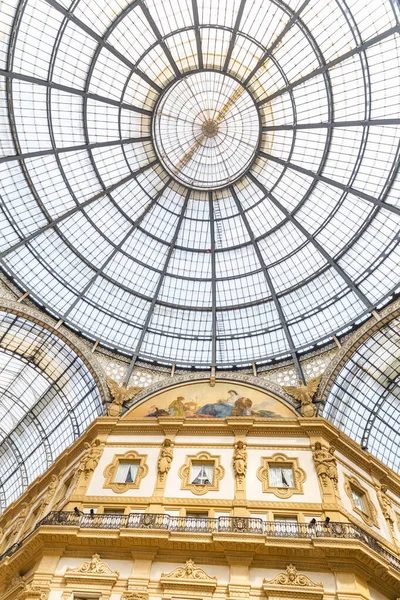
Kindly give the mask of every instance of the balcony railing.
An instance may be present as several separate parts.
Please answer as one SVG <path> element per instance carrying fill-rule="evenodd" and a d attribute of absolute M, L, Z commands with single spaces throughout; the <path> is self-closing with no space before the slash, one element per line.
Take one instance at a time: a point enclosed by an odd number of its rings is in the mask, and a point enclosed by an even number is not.
<path fill-rule="evenodd" d="M 212 534 L 225 533 L 247 534 L 264 536 L 268 538 L 336 538 L 358 540 L 379 554 L 395 569 L 400 572 L 400 559 L 386 549 L 371 535 L 356 525 L 351 523 L 332 522 L 298 523 L 279 521 L 270 522 L 257 518 L 247 518 L 223 516 L 215 519 L 204 517 L 188 517 L 170 516 L 166 514 L 132 513 L 128 515 L 116 514 L 90 514 L 71 512 L 51 512 L 35 525 L 35 527 L 29 534 L 6 550 L 0 557 L 0 561 L 16 552 L 28 537 L 41 526 L 76 527 L 83 529 L 109 529 L 162 530 L 172 532 L 183 532 Z"/>

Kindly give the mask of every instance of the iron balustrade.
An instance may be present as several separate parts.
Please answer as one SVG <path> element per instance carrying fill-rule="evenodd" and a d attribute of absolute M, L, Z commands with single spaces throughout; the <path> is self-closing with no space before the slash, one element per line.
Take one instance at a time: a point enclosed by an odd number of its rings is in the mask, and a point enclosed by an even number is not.
<path fill-rule="evenodd" d="M 332 538 L 351 539 L 359 541 L 378 553 L 395 569 L 400 572 L 400 559 L 385 548 L 371 535 L 358 526 L 352 523 L 330 522 L 301 523 L 278 521 L 266 521 L 260 518 L 248 518 L 224 516 L 217 518 L 171 516 L 167 514 L 136 513 L 124 514 L 92 514 L 58 511 L 52 511 L 40 520 L 29 534 L 6 550 L 0 557 L 0 561 L 9 556 L 13 555 L 40 526 L 77 527 L 84 529 L 114 529 L 163 530 L 171 532 L 186 532 L 211 534 L 226 533 L 238 533 L 264 536 L 268 538 Z"/>

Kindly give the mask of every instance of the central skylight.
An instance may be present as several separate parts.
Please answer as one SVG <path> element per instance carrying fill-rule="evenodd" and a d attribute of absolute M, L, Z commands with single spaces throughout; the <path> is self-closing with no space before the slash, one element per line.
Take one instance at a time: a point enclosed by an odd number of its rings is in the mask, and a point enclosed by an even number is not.
<path fill-rule="evenodd" d="M 3 234 L 0 256 L 4 270 L 31 298 L 63 322 L 94 340 L 140 359 L 189 368 L 246 366 L 291 357 L 299 370 L 298 355 L 328 341 L 368 317 L 371 311 L 387 302 L 399 286 L 400 187 L 398 174 L 400 133 L 399 38 L 399 5 L 391 0 L 181 0 L 24 0 L 2 0 L 0 11 L 0 147 L 0 227 Z"/>
<path fill-rule="evenodd" d="M 162 163 L 170 174 L 180 182 L 194 188 L 211 190 L 225 186 L 239 178 L 246 170 L 255 156 L 260 136 L 260 120 L 256 106 L 250 95 L 240 83 L 225 74 L 214 71 L 203 71 L 178 79 L 161 97 L 153 118 L 153 127 L 155 148 Z"/>

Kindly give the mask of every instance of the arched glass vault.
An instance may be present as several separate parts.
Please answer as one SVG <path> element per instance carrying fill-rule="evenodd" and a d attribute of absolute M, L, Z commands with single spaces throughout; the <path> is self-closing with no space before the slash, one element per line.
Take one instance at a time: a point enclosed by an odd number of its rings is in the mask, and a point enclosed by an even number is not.
<path fill-rule="evenodd" d="M 105 345 L 140 359 L 193 368 L 243 366 L 291 356 L 300 371 L 297 355 L 348 330 L 390 299 L 399 283 L 400 184 L 399 179 L 399 6 L 397 0 L 218 0 L 72 0 L 3 0 L 1 5 L 0 78 L 0 187 L 2 243 L 0 253 L 3 269 L 42 306 L 76 330 Z"/>
<path fill-rule="evenodd" d="M 323 415 L 331 421 L 365 449 L 373 454 L 394 470 L 400 473 L 400 435 L 399 431 L 400 415 L 400 318 L 395 318 L 365 340 L 343 365 L 329 392 L 324 409 Z"/>
<path fill-rule="evenodd" d="M 71 445 L 95 418 L 103 413 L 101 397 L 93 377 L 86 366 L 74 351 L 52 333 L 24 318 L 2 311 L 0 315 L 0 511 L 17 498 L 36 477 L 44 472 L 64 449 Z"/>

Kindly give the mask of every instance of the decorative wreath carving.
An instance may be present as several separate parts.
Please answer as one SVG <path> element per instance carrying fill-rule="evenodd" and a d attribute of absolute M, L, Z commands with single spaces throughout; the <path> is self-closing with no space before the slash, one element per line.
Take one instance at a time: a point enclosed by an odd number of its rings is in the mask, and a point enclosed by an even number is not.
<path fill-rule="evenodd" d="M 352 504 L 353 511 L 358 514 L 367 525 L 379 527 L 377 516 L 377 511 L 369 495 L 369 493 L 360 483 L 355 477 L 344 474 L 345 480 L 344 488 Z M 355 490 L 362 494 L 366 512 L 359 509 L 355 504 L 352 491 Z"/>
<path fill-rule="evenodd" d="M 204 450 L 195 455 L 190 455 L 186 456 L 185 464 L 181 466 L 178 473 L 180 478 L 182 479 L 181 490 L 189 490 L 194 494 L 199 495 L 203 495 L 210 491 L 218 491 L 220 482 L 225 474 L 225 469 L 220 465 L 221 456 L 213 456 Z M 201 463 L 208 464 L 213 466 L 213 480 L 211 484 L 195 484 L 191 483 L 191 478 L 192 464 Z"/>
<path fill-rule="evenodd" d="M 115 455 L 111 464 L 107 465 L 104 471 L 105 482 L 104 483 L 103 488 L 107 489 L 111 489 L 116 493 L 123 493 L 130 489 L 139 489 L 142 480 L 148 473 L 148 467 L 146 463 L 147 455 L 142 455 L 134 451 L 130 451 L 122 455 Z M 116 482 L 114 481 L 118 468 L 119 464 L 126 462 L 138 462 L 138 470 L 134 481 L 125 483 L 121 482 Z"/>
<path fill-rule="evenodd" d="M 263 493 L 272 493 L 278 497 L 284 499 L 291 497 L 294 494 L 303 494 L 303 484 L 306 479 L 306 474 L 304 470 L 300 468 L 298 458 L 288 457 L 280 452 L 270 457 L 261 457 L 261 465 L 257 471 L 257 477 L 262 483 L 262 489 Z M 281 488 L 271 487 L 269 469 L 270 466 L 287 466 L 292 468 L 294 483 L 294 487 Z"/>

